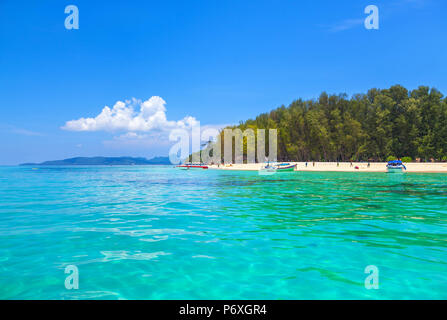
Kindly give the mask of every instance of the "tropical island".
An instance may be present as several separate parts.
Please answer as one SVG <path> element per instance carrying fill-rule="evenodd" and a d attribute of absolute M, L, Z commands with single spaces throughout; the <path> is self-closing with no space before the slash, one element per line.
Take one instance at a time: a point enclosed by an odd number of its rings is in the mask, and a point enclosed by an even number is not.
<path fill-rule="evenodd" d="M 437 89 L 423 86 L 411 91 L 398 84 L 387 89 L 371 89 L 363 94 L 354 94 L 350 99 L 346 94 L 332 95 L 322 92 L 318 99 L 293 101 L 288 107 L 282 106 L 267 113 L 261 114 L 254 119 L 243 121 L 238 125 L 226 128 L 244 130 L 251 129 L 255 132 L 259 129 L 277 129 L 277 161 L 286 161 L 305 162 L 309 161 L 334 162 L 366 161 L 379 162 L 401 159 L 406 162 L 442 162 L 447 161 L 447 99 Z M 244 157 L 247 155 L 246 139 L 244 139 Z M 222 131 L 219 138 L 224 142 L 224 135 Z M 256 159 L 256 162 L 264 162 L 264 159 Z"/>
<path fill-rule="evenodd" d="M 355 94 L 350 98 L 345 94 L 329 95 L 325 92 L 321 93 L 318 99 L 305 100 L 299 99 L 292 102 L 288 107 L 282 106 L 267 113 L 261 114 L 254 119 L 243 121 L 238 125 L 226 127 L 228 129 L 253 130 L 256 138 L 258 129 L 277 129 L 277 161 L 295 163 L 299 171 L 341 171 L 362 170 L 376 172 L 386 171 L 386 162 L 399 159 L 406 163 L 412 163 L 407 167 L 414 172 L 447 172 L 447 133 L 447 98 L 436 89 L 423 86 L 411 91 L 399 85 L 395 85 L 387 89 L 369 89 L 367 93 Z M 232 142 L 233 152 L 233 164 L 225 163 L 223 157 L 220 165 L 211 165 L 210 168 L 237 170 L 259 170 L 266 159 L 257 159 L 255 164 L 247 164 L 247 137 L 243 137 L 243 163 L 234 164 L 235 141 Z M 221 153 L 223 156 L 225 135 L 222 129 L 218 140 L 221 144 Z M 204 151 L 210 150 L 211 156 L 216 142 L 209 142 Z M 269 149 L 267 137 L 265 150 Z M 190 162 L 194 154 L 189 157 Z"/>

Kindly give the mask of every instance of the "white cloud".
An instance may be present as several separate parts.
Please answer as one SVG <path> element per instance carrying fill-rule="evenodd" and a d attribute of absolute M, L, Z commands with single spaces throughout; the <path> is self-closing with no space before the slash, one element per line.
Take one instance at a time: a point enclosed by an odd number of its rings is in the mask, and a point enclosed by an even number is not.
<path fill-rule="evenodd" d="M 172 145 L 173 141 L 169 141 L 169 132 L 163 131 L 154 131 L 147 133 L 129 132 L 114 136 L 112 139 L 107 140 L 103 141 L 103 144 L 108 147 L 118 148 L 135 147 L 157 147 L 164 148 Z M 201 132 L 210 129 L 214 129 L 218 131 L 230 125 L 226 124 L 220 125 L 205 125 L 200 127 Z"/>
<path fill-rule="evenodd" d="M 160 97 L 154 96 L 145 101 L 133 98 L 129 100 L 121 101 L 117 101 L 112 108 L 105 106 L 99 114 L 93 118 L 82 118 L 75 120 L 67 121 L 62 129 L 70 131 L 85 131 L 89 132 L 100 131 L 114 132 L 115 134 L 109 139 L 102 142 L 107 148 L 121 149 L 132 149 L 151 148 L 166 149 L 174 143 L 169 140 L 169 135 L 172 130 L 179 129 L 184 129 L 191 133 L 190 128 L 200 126 L 200 122 L 195 118 L 191 116 L 187 116 L 178 121 L 168 120 L 166 116 L 166 102 Z M 212 128 L 218 130 L 228 125 L 205 125 L 200 127 L 201 132 Z"/>
<path fill-rule="evenodd" d="M 13 125 L 4 124 L 0 124 L 0 130 L 4 129 L 5 130 L 12 133 L 27 136 L 45 136 L 45 134 L 38 132 L 13 126 Z"/>
<path fill-rule="evenodd" d="M 173 121 L 167 120 L 165 102 L 161 97 L 154 96 L 144 102 L 134 98 L 124 101 L 117 101 L 111 109 L 107 105 L 102 109 L 101 113 L 94 118 L 82 118 L 75 120 L 68 121 L 61 129 L 72 131 L 129 131 L 133 133 L 137 132 L 162 131 L 169 131 L 173 129 L 187 129 L 198 124 L 198 122 L 194 117 L 188 116 L 178 121 Z"/>
<path fill-rule="evenodd" d="M 138 133 L 134 132 L 127 132 L 127 133 L 115 136 L 111 139 L 103 141 L 103 144 L 108 147 L 120 149 L 125 148 L 142 148 L 149 147 L 166 148 L 173 143 L 171 143 L 168 138 L 168 133 L 164 132 Z"/>
<path fill-rule="evenodd" d="M 28 130 L 24 129 L 17 128 L 12 131 L 17 134 L 29 136 L 43 136 L 43 134 L 38 132 Z"/>
<path fill-rule="evenodd" d="M 364 19 L 347 19 L 335 25 L 331 26 L 329 30 L 332 32 L 338 32 L 343 31 L 354 28 L 360 26 L 364 23 Z"/>
<path fill-rule="evenodd" d="M 388 18 L 388 17 L 400 12 L 404 9 L 409 7 L 414 8 L 420 9 L 425 6 L 431 4 L 432 0 L 396 0 L 379 6 L 380 11 L 380 19 Z M 363 26 L 365 18 L 369 15 L 364 13 L 361 17 L 357 18 L 347 19 L 328 26 L 322 26 L 329 31 L 334 33 L 344 31 Z"/>

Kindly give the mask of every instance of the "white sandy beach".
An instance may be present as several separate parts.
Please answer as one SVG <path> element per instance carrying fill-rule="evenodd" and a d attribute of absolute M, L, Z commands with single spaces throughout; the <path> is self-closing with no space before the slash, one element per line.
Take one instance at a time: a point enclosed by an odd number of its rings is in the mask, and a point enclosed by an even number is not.
<path fill-rule="evenodd" d="M 292 164 L 297 164 L 296 171 L 303 171 L 350 172 L 386 172 L 386 162 L 378 163 L 370 163 L 370 167 L 368 167 L 368 163 L 362 162 L 352 162 L 352 167 L 350 162 L 340 162 L 338 166 L 336 162 L 312 162 L 307 162 L 307 168 L 305 162 L 288 162 Z M 405 163 L 408 172 L 421 173 L 447 173 L 447 163 Z M 235 170 L 256 171 L 261 169 L 267 163 L 257 163 L 253 164 L 242 164 L 220 165 L 221 166 L 213 165 L 209 166 L 210 169 L 229 170 Z"/>

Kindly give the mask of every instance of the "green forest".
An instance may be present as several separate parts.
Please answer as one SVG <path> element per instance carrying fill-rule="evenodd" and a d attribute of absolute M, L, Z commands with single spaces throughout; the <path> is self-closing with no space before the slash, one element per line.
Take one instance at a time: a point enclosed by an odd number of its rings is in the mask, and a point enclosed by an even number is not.
<path fill-rule="evenodd" d="M 387 89 L 371 89 L 365 94 L 356 94 L 349 98 L 347 94 L 329 95 L 324 91 L 317 100 L 294 100 L 288 107 L 283 106 L 229 128 L 234 129 L 277 129 L 278 137 L 278 161 L 383 161 L 395 158 L 404 158 L 408 161 L 419 159 L 423 161 L 447 161 L 447 100 L 437 89 L 423 86 L 411 91 L 398 84 Z"/>

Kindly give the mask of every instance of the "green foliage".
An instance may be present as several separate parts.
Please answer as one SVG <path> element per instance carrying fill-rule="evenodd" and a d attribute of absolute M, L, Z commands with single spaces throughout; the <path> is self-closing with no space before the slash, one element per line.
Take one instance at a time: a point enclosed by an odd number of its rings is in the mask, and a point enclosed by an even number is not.
<path fill-rule="evenodd" d="M 409 163 L 407 162 L 411 162 L 414 160 L 410 157 L 402 157 L 401 161 L 404 162 Z"/>
<path fill-rule="evenodd" d="M 390 161 L 397 160 L 397 157 L 393 156 L 388 156 L 386 159 L 386 161 Z"/>
<path fill-rule="evenodd" d="M 274 128 L 278 129 L 278 160 L 293 161 L 383 161 L 391 155 L 395 158 L 408 157 L 412 159 L 420 158 L 424 160 L 434 159 L 438 160 L 447 158 L 447 101 L 438 90 L 422 86 L 410 92 L 402 86 L 397 85 L 387 89 L 371 89 L 365 94 L 357 94 L 348 99 L 347 94 L 329 95 L 323 92 L 317 100 L 296 100 L 287 107 L 283 106 L 233 127 L 243 131 L 248 128 L 255 130 Z"/>

